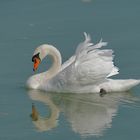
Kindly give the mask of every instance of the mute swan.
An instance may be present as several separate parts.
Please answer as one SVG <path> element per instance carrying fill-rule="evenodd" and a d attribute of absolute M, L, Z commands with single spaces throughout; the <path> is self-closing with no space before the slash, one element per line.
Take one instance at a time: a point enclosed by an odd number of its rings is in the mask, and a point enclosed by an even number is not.
<path fill-rule="evenodd" d="M 52 58 L 53 62 L 52 66 L 48 71 L 33 75 L 27 81 L 27 87 L 32 89 L 36 89 L 53 92 L 61 92 L 84 93 L 98 93 L 102 91 L 109 92 L 118 92 L 127 91 L 131 88 L 139 84 L 140 80 L 131 79 L 121 80 L 115 80 L 108 78 L 119 73 L 117 68 L 113 63 L 113 51 L 110 49 L 99 49 L 102 47 L 107 45 L 107 43 L 100 40 L 100 42 L 94 45 L 91 41 L 90 35 L 84 33 L 85 37 L 85 41 L 79 44 L 74 55 L 68 60 L 63 64 L 61 65 L 62 61 L 60 52 L 53 46 L 52 45 L 44 44 L 38 47 L 35 51 L 33 55 L 32 60 L 34 63 L 34 71 L 37 70 L 39 63 L 49 54 Z"/>

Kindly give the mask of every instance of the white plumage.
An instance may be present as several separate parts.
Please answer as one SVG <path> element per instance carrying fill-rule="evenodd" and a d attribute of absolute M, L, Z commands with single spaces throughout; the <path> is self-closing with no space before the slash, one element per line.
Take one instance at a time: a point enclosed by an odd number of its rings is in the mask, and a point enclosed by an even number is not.
<path fill-rule="evenodd" d="M 46 44 L 44 45 L 39 46 L 35 51 L 34 55 L 38 53 L 40 54 L 40 58 L 44 58 L 45 57 L 44 53 L 51 56 L 54 62 L 52 68 L 51 68 L 47 71 L 43 73 L 35 75 L 30 77 L 27 82 L 27 86 L 30 88 L 39 89 L 47 91 L 60 92 L 66 92 L 83 93 L 100 92 L 101 89 L 103 89 L 107 92 L 116 92 L 125 91 L 140 83 L 140 80 L 135 80 L 131 79 L 127 80 L 117 80 L 107 79 L 110 77 L 119 73 L 118 69 L 115 65 L 114 67 L 113 59 L 114 55 L 113 56 L 113 51 L 110 49 L 101 49 L 102 47 L 107 45 L 107 43 L 106 42 L 102 42 L 101 38 L 100 42 L 94 45 L 91 41 L 90 35 L 85 34 L 84 32 L 85 37 L 85 41 L 79 44 L 74 55 L 61 66 L 61 56 L 59 52 L 56 48 L 51 45 Z"/>

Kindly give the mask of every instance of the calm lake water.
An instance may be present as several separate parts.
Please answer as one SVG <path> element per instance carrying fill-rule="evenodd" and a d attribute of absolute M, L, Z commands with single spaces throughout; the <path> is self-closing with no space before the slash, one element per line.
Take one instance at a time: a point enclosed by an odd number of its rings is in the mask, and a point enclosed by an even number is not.
<path fill-rule="evenodd" d="M 112 48 L 115 52 L 115 63 L 120 69 L 120 74 L 113 78 L 140 78 L 140 48 L 139 44 L 140 32 L 140 0 L 84 0 L 0 0 L 0 65 L 1 63 L 0 72 L 0 140 L 56 140 L 78 140 L 82 139 L 95 140 L 140 140 L 140 86 L 133 88 L 130 93 L 116 93 L 108 94 L 101 98 L 98 94 L 84 94 L 80 95 L 76 94 L 54 94 L 37 91 L 30 91 L 25 88 L 25 83 L 29 76 L 33 74 L 31 58 L 34 50 L 38 45 L 45 43 L 50 43 L 57 47 L 60 51 L 65 62 L 74 52 L 79 42 L 84 41 L 83 32 L 90 33 L 94 42 L 96 42 L 103 38 L 103 40 L 109 42 L 107 48 Z M 39 114 L 38 120 L 33 122 L 30 116 L 33 102 Z M 48 63 L 44 62 L 40 67 L 39 71 L 43 71 L 50 66 L 51 61 L 47 60 Z"/>

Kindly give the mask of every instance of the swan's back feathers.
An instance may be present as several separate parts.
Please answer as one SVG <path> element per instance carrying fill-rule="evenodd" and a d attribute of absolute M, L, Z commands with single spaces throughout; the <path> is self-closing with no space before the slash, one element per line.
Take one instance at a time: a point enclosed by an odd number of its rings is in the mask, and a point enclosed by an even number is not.
<path fill-rule="evenodd" d="M 75 61 L 75 55 L 73 55 L 73 56 L 69 58 L 66 62 L 64 62 L 60 70 L 61 71 L 62 71 L 71 64 Z"/>
<path fill-rule="evenodd" d="M 75 73 L 75 77 L 77 77 L 77 81 L 80 81 L 80 84 L 90 84 L 97 83 L 102 81 L 108 77 L 118 74 L 118 68 L 114 66 L 113 61 L 113 56 L 114 58 L 113 52 L 111 49 L 101 50 L 100 48 L 107 45 L 107 42 L 102 42 L 102 38 L 100 41 L 100 42 L 95 45 L 94 46 L 92 42 L 91 44 L 91 39 L 89 34 L 88 36 L 85 32 L 85 41 L 82 43 L 80 43 L 76 51 L 76 55 L 75 66 L 73 69 L 74 73 Z"/>
<path fill-rule="evenodd" d="M 78 58 L 78 55 L 83 52 L 85 51 L 83 50 L 87 50 L 85 49 L 93 45 L 93 43 L 91 43 L 91 38 L 89 34 L 84 33 L 85 39 L 85 41 L 80 43 L 77 48 L 76 51 L 76 53 L 75 53 Z"/>
<path fill-rule="evenodd" d="M 118 68 L 114 66 L 113 61 L 113 56 L 114 58 L 113 51 L 110 49 L 99 49 L 105 46 L 108 44 L 106 42 L 102 42 L 102 38 L 100 41 L 100 42 L 95 45 L 94 46 L 92 42 L 91 44 L 91 40 L 90 35 L 88 35 L 85 33 L 84 32 L 85 37 L 85 41 L 79 44 L 74 55 L 68 60 L 63 64 L 61 69 L 57 75 L 49 81 L 50 84 L 48 85 L 53 85 L 53 89 L 55 84 L 57 88 L 59 87 L 65 89 L 65 85 L 68 89 L 68 86 L 75 88 L 74 87 L 73 85 L 78 86 L 85 85 L 89 85 L 98 84 L 105 81 L 107 78 L 108 77 L 118 74 Z"/>

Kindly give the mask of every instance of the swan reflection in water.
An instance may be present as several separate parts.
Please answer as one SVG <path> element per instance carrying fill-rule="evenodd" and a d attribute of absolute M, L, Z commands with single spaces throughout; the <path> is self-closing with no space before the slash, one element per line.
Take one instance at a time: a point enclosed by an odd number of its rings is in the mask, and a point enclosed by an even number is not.
<path fill-rule="evenodd" d="M 109 128 L 111 128 L 113 116 L 114 117 L 117 115 L 118 107 L 120 103 L 133 103 L 138 99 L 132 95 L 133 94 L 127 92 L 123 93 L 111 93 L 107 94 L 104 96 L 99 96 L 99 94 L 69 94 L 49 93 L 45 93 L 40 91 L 34 90 L 29 90 L 29 95 L 32 100 L 39 101 L 47 105 L 50 109 L 50 116 L 48 117 L 43 117 L 39 114 L 39 110 L 36 109 L 34 105 L 33 104 L 32 113 L 37 114 L 37 119 L 33 121 L 34 124 L 39 131 L 47 131 L 57 127 L 58 123 L 58 120 L 60 113 L 63 113 L 68 121 L 71 125 L 72 130 L 76 133 L 78 133 L 82 136 L 89 136 L 93 135 L 95 136 L 99 136 L 103 135 L 104 131 Z"/>

